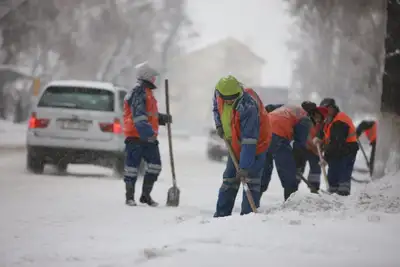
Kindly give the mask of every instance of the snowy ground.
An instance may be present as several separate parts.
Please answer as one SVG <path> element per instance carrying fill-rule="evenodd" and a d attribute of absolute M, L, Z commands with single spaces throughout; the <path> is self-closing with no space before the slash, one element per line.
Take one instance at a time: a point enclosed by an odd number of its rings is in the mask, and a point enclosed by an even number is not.
<path fill-rule="evenodd" d="M 339 197 L 310 195 L 304 187 L 286 204 L 282 207 L 282 190 L 275 174 L 269 190 L 262 200 L 261 214 L 238 216 L 239 200 L 233 217 L 212 219 L 224 164 L 207 161 L 204 137 L 184 140 L 174 140 L 178 184 L 182 191 L 180 207 L 176 208 L 164 207 L 167 191 L 171 184 L 167 144 L 163 139 L 161 147 L 164 165 L 164 169 L 154 192 L 154 198 L 162 204 L 159 208 L 143 207 L 128 207 L 124 205 L 124 186 L 121 180 L 114 178 L 110 170 L 91 166 L 70 165 L 67 176 L 57 176 L 50 167 L 44 175 L 32 175 L 25 172 L 25 152 L 18 150 L 0 151 L 0 255 L 0 267 L 29 266 L 72 266 L 76 267 L 165 266 L 239 266 L 259 264 L 271 266 L 353 266 L 400 266 L 400 256 L 398 252 L 400 240 L 397 236 L 400 229 L 400 177 L 388 177 L 370 185 L 354 184 L 352 197 L 345 199 Z M 140 193 L 140 180 L 137 188 Z"/>
<path fill-rule="evenodd" d="M 13 124 L 12 122 L 8 121 L 0 120 L 0 153 L 5 150 L 8 149 L 22 148 L 25 144 L 26 136 L 25 138 L 25 133 L 27 128 L 27 124 Z"/>

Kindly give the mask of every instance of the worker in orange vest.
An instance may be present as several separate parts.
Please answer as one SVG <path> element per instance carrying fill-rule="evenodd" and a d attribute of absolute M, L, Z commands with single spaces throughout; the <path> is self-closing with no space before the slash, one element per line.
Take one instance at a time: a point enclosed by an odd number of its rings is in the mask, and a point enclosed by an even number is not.
<path fill-rule="evenodd" d="M 251 89 L 244 89 L 237 79 L 230 75 L 220 79 L 216 86 L 213 101 L 213 112 L 216 129 L 219 136 L 229 142 L 233 151 L 234 156 L 238 161 L 239 166 L 237 171 L 230 154 L 223 176 L 223 182 L 219 190 L 218 198 L 214 217 L 219 217 L 230 216 L 232 212 L 240 183 L 244 179 L 246 180 L 256 206 L 259 207 L 260 196 L 261 176 L 263 171 L 266 153 L 268 147 L 271 139 L 271 134 L 268 115 L 264 108 L 263 103 L 255 92 Z M 243 194 L 241 212 L 242 215 L 252 212 L 250 204 L 244 192 Z"/>
<path fill-rule="evenodd" d="M 133 89 L 125 96 L 123 109 L 125 144 L 125 168 L 124 179 L 126 191 L 126 204 L 130 206 L 137 206 L 134 198 L 135 186 L 138 174 L 138 170 L 142 159 L 147 163 L 146 171 L 143 179 L 142 194 L 139 201 L 153 207 L 159 205 L 151 198 L 150 194 L 162 168 L 157 138 L 158 134 L 159 125 L 164 125 L 168 123 L 172 123 L 172 119 L 169 115 L 158 113 L 158 109 L 157 102 L 153 94 L 153 90 L 156 89 L 155 83 L 156 79 L 160 74 L 146 62 L 137 66 L 137 83 Z"/>
<path fill-rule="evenodd" d="M 261 189 L 262 193 L 266 191 L 270 182 L 273 169 L 273 161 L 275 161 L 275 165 L 283 188 L 284 188 L 284 200 L 287 200 L 291 194 L 297 191 L 299 182 L 297 176 L 296 162 L 293 153 L 293 149 L 290 142 L 294 141 L 294 145 L 304 152 L 311 124 L 307 111 L 300 106 L 282 105 L 267 105 L 265 108 L 271 111 L 269 114 L 272 132 L 272 138 L 270 146 L 268 150 L 262 181 Z"/>
<path fill-rule="evenodd" d="M 313 141 L 315 145 L 323 145 L 324 157 L 320 163 L 323 166 L 329 165 L 328 174 L 329 192 L 338 194 L 344 196 L 350 195 L 351 189 L 351 178 L 358 149 L 356 129 L 351 118 L 346 113 L 341 112 L 334 99 L 330 98 L 326 98 L 321 101 L 319 109 L 322 113 L 326 108 L 328 114 L 323 128 L 317 135 Z"/>
<path fill-rule="evenodd" d="M 322 129 L 323 125 L 324 119 L 327 115 L 327 110 L 318 110 L 316 104 L 312 102 L 308 101 L 304 101 L 302 104 L 303 109 L 307 110 L 309 114 L 310 118 L 313 123 L 309 133 L 306 145 L 306 150 L 299 148 L 294 142 L 293 147 L 293 153 L 296 163 L 297 173 L 302 176 L 303 176 L 305 169 L 306 163 L 309 162 L 309 171 L 307 179 L 309 183 L 311 193 L 318 193 L 320 186 L 321 168 L 319 164 L 319 156 L 317 148 L 314 144 L 313 140 L 316 136 L 318 132 Z"/>
<path fill-rule="evenodd" d="M 357 127 L 357 138 L 359 138 L 363 132 L 364 132 L 370 143 L 371 149 L 369 164 L 370 175 L 372 175 L 374 167 L 375 154 L 376 150 L 377 132 L 377 121 L 365 120 L 363 120 Z"/>

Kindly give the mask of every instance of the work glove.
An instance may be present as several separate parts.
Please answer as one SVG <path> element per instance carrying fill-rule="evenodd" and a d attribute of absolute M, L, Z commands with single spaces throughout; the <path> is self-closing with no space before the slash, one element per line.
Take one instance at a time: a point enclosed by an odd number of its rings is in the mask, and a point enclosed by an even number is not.
<path fill-rule="evenodd" d="M 322 141 L 322 140 L 317 137 L 314 137 L 312 141 L 315 146 L 317 146 L 321 145 Z"/>
<path fill-rule="evenodd" d="M 158 118 L 160 126 L 161 125 L 165 125 L 169 123 L 172 124 L 172 116 L 168 114 L 159 113 Z"/>
<path fill-rule="evenodd" d="M 224 138 L 224 134 L 223 127 L 222 126 L 219 126 L 216 128 L 217 134 L 222 140 Z"/>
<path fill-rule="evenodd" d="M 156 136 L 153 136 L 149 138 L 146 140 L 150 143 L 152 143 L 158 145 L 159 143 Z"/>
<path fill-rule="evenodd" d="M 236 179 L 240 180 L 238 181 L 243 181 L 247 179 L 248 179 L 249 175 L 247 170 L 243 169 L 239 169 L 236 174 Z"/>

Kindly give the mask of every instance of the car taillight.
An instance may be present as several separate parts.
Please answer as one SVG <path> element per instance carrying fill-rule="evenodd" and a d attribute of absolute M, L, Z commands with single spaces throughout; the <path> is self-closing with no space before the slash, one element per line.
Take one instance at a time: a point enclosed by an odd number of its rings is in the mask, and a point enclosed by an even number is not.
<path fill-rule="evenodd" d="M 29 127 L 30 129 L 41 128 L 46 128 L 48 125 L 50 121 L 49 119 L 41 118 L 37 118 L 37 116 L 36 112 L 32 112 L 31 116 L 29 120 Z"/>
<path fill-rule="evenodd" d="M 117 118 L 115 118 L 113 123 L 99 123 L 99 124 L 101 131 L 106 132 L 117 134 L 121 134 L 122 132 L 122 127 L 119 119 Z"/>

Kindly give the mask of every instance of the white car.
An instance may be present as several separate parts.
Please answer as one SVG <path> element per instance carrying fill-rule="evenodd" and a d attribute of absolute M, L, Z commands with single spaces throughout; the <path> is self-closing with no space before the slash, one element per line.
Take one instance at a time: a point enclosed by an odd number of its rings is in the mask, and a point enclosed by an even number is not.
<path fill-rule="evenodd" d="M 46 85 L 33 108 L 29 123 L 29 128 L 27 134 L 27 169 L 34 173 L 42 173 L 46 164 L 54 164 L 60 172 L 65 172 L 69 163 L 92 164 L 114 168 L 118 175 L 123 175 L 124 165 L 124 137 L 122 129 L 123 101 L 127 92 L 125 88 L 118 87 L 110 83 L 89 81 L 67 80 L 63 81 L 53 81 Z"/>

